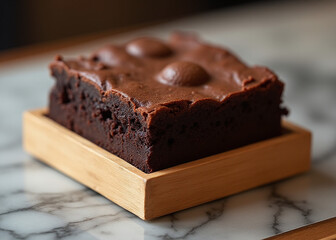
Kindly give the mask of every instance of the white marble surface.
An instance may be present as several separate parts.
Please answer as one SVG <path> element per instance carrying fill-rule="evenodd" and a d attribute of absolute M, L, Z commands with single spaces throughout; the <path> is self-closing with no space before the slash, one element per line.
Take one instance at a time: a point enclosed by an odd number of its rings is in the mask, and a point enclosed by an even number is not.
<path fill-rule="evenodd" d="M 47 66 L 55 52 L 50 53 L 0 65 L 0 235 L 0 239 L 165 239 L 258 239 L 270 236 L 321 220 L 336 216 L 336 22 L 336 2 L 315 1 L 308 3 L 295 3 L 287 1 L 266 6 L 258 6 L 220 11 L 190 18 L 110 39 L 105 39 L 70 49 L 59 51 L 67 56 L 75 56 L 81 53 L 87 53 L 102 43 L 121 41 L 135 35 L 149 34 L 164 37 L 173 29 L 198 31 L 204 39 L 228 46 L 250 64 L 268 65 L 286 82 L 285 103 L 292 110 L 289 119 L 312 130 L 314 135 L 313 148 L 313 169 L 308 173 L 167 216 L 148 222 L 143 221 L 106 199 L 24 153 L 21 146 L 21 115 L 24 110 L 46 105 L 48 90 L 53 83 L 48 74 Z"/>

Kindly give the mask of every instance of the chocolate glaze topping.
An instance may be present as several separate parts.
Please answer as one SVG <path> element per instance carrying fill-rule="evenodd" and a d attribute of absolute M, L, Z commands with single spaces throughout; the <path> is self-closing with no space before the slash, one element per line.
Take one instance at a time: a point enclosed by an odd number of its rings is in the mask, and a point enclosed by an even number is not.
<path fill-rule="evenodd" d="M 58 68 L 69 72 L 92 84 L 104 95 L 114 92 L 132 100 L 136 108 L 140 108 L 147 113 L 163 105 L 178 101 L 187 101 L 191 104 L 201 101 L 210 99 L 219 102 L 224 101 L 229 95 L 255 87 L 268 81 L 278 81 L 277 76 L 265 67 L 249 67 L 225 49 L 203 43 L 193 35 L 175 33 L 167 43 L 153 38 L 140 38 L 123 45 L 109 45 L 97 51 L 87 58 L 81 58 L 74 60 L 65 60 L 58 56 L 52 64 L 50 68 Z"/>

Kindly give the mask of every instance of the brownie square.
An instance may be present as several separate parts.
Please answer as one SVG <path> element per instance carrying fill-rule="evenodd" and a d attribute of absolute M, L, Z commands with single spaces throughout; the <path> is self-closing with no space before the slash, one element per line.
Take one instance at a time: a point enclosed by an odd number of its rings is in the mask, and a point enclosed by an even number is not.
<path fill-rule="evenodd" d="M 193 35 L 176 33 L 166 42 L 153 38 L 139 38 L 122 45 L 108 45 L 95 52 L 90 56 L 66 60 L 59 56 L 50 64 L 51 74 L 57 80 L 50 93 L 49 111 L 48 116 L 52 119 L 133 165 L 146 173 L 152 172 L 228 150 L 251 143 L 276 136 L 281 133 L 281 116 L 287 113 L 281 106 L 281 98 L 284 85 L 275 74 L 265 67 L 249 67 L 227 50 L 219 47 L 204 43 Z"/>

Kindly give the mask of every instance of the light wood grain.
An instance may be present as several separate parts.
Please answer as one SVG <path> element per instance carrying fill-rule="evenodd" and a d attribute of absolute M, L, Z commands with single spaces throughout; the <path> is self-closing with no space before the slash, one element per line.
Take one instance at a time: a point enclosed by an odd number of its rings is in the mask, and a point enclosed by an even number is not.
<path fill-rule="evenodd" d="M 300 228 L 269 238 L 266 239 L 268 240 L 273 240 L 294 239 L 315 240 L 332 240 L 336 239 L 336 218 L 332 218 L 313 224 Z"/>
<path fill-rule="evenodd" d="M 310 149 L 311 133 L 286 121 L 283 125 L 288 130 L 286 134 L 267 140 L 191 162 L 149 174 L 144 173 L 128 163 L 58 124 L 44 116 L 45 110 L 28 111 L 24 115 L 24 147 L 30 153 L 48 164 L 80 182 L 145 220 L 151 219 L 233 194 L 274 181 L 307 171 L 310 166 Z"/>

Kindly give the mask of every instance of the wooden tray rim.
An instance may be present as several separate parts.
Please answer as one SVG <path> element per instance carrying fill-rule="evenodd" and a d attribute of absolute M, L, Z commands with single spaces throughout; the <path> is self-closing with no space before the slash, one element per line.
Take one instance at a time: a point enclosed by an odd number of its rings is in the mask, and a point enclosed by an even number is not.
<path fill-rule="evenodd" d="M 88 150 L 93 151 L 112 162 L 131 174 L 146 181 L 155 178 L 176 173 L 187 169 L 198 168 L 203 165 L 212 163 L 218 161 L 223 161 L 223 158 L 229 158 L 241 153 L 243 151 L 248 151 L 254 149 L 263 148 L 267 145 L 272 145 L 285 140 L 286 139 L 294 138 L 298 135 L 312 135 L 309 131 L 301 127 L 286 120 L 282 120 L 282 125 L 285 130 L 287 130 L 286 133 L 276 137 L 253 143 L 237 148 L 196 160 L 151 173 L 145 173 L 140 170 L 126 161 L 111 153 L 72 131 L 59 124 L 46 116 L 47 112 L 47 108 L 39 108 L 41 109 L 30 110 L 23 113 L 26 114 L 31 114 L 42 119 L 57 128 L 67 131 L 69 134 L 64 136 L 79 144 L 80 144 Z"/>

